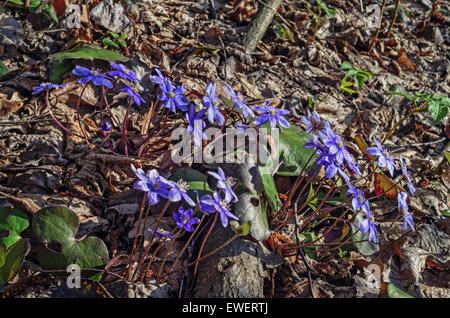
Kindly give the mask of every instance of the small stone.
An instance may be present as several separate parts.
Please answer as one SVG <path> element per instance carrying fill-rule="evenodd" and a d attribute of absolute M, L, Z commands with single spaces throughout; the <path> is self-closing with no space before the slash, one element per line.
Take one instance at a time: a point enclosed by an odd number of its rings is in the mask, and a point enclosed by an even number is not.
<path fill-rule="evenodd" d="M 115 4 L 111 1 L 104 1 L 100 3 L 90 11 L 90 15 L 95 21 L 97 23 L 110 31 L 117 33 L 127 32 L 131 29 L 131 25 L 130 21 L 124 12 L 124 8 L 119 4 L 115 3 Z"/>

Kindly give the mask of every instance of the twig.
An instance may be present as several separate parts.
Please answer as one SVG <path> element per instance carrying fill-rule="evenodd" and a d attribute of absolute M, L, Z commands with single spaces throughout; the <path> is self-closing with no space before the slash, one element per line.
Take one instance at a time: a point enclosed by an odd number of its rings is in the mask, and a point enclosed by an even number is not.
<path fill-rule="evenodd" d="M 394 25 L 397 18 L 400 5 L 400 0 L 396 0 L 395 8 L 394 13 L 393 20 L 392 18 L 391 23 L 389 27 L 388 32 L 386 36 L 386 38 L 388 38 L 390 37 L 393 26 Z"/>
<path fill-rule="evenodd" d="M 374 37 L 371 41 L 370 45 L 369 52 L 372 51 L 372 50 L 378 39 L 379 34 L 382 26 L 382 21 L 385 7 L 386 3 L 386 0 L 383 0 L 382 5 L 380 12 L 380 23 L 377 29 L 376 33 Z"/>

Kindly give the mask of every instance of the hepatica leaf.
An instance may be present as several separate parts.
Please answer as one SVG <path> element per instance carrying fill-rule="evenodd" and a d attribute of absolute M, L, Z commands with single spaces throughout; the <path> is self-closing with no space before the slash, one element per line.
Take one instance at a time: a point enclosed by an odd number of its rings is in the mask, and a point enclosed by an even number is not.
<path fill-rule="evenodd" d="M 389 299 L 390 298 L 414 298 L 414 297 L 400 289 L 391 283 L 387 286 L 387 291 Z"/>
<path fill-rule="evenodd" d="M 37 240 L 41 242 L 37 252 L 37 258 L 40 264 L 43 268 L 48 270 L 57 269 L 66 269 L 69 264 L 76 264 L 83 268 L 90 268 L 105 265 L 109 259 L 108 250 L 103 241 L 96 237 L 90 237 L 82 239 L 76 239 L 75 236 L 80 225 L 77 215 L 69 209 L 64 207 L 51 207 L 41 209 L 33 215 L 33 234 Z M 61 246 L 60 250 L 50 249 L 55 245 Z"/>
<path fill-rule="evenodd" d="M 86 46 L 81 46 L 83 47 L 79 47 L 63 52 L 54 54 L 53 56 L 56 60 L 69 59 L 88 59 L 92 60 L 97 59 L 104 60 L 112 62 L 121 61 L 125 61 L 129 59 L 115 51 L 105 49 Z"/>
<path fill-rule="evenodd" d="M 27 215 L 22 211 L 18 209 L 12 209 L 8 207 L 0 207 L 0 230 L 8 232 L 8 236 L 0 238 L 0 244 L 4 244 L 7 250 L 9 248 L 21 239 L 20 234 L 23 231 L 29 226 L 29 221 Z"/>
<path fill-rule="evenodd" d="M 17 274 L 21 267 L 25 257 L 30 250 L 30 245 L 28 239 L 21 239 L 9 248 L 7 250 L 4 245 L 0 245 L 0 287 L 6 284 L 10 280 Z"/>

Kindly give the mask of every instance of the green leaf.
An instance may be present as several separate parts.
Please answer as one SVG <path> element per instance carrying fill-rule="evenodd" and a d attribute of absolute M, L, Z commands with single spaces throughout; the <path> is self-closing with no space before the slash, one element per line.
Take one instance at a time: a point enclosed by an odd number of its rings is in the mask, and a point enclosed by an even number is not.
<path fill-rule="evenodd" d="M 387 291 L 389 299 L 390 298 L 414 298 L 414 297 L 400 289 L 395 286 L 394 284 L 390 283 L 387 287 Z"/>
<path fill-rule="evenodd" d="M 394 91 L 388 91 L 383 94 L 388 95 L 396 95 L 404 97 L 412 100 L 416 100 L 417 98 L 417 96 L 413 94 L 406 93 Z"/>
<path fill-rule="evenodd" d="M 258 169 L 262 179 L 262 182 L 265 194 L 268 200 L 268 202 L 273 211 L 277 212 L 281 209 L 282 205 L 282 203 L 279 197 L 278 192 L 276 188 L 274 179 L 271 173 L 271 167 L 267 166 L 258 166 Z"/>
<path fill-rule="evenodd" d="M 75 236 L 78 230 L 80 224 L 77 215 L 69 209 L 64 207 L 48 207 L 40 210 L 33 215 L 33 234 L 37 240 L 48 244 L 45 246 L 40 245 L 37 250 L 37 258 L 40 264 L 43 268 L 48 270 L 57 269 L 66 269 L 69 264 L 76 264 L 83 268 L 90 268 L 105 265 L 109 259 L 108 250 L 104 242 L 96 237 L 90 237 L 82 239 L 76 239 Z M 46 246 L 51 246 L 52 242 L 59 243 L 62 248 L 60 251 L 51 249 Z"/>
<path fill-rule="evenodd" d="M 230 224 L 235 232 L 240 234 L 241 236 L 245 236 L 249 234 L 251 226 L 250 222 L 245 222 L 239 225 L 239 223 L 235 221 L 231 221 Z"/>
<path fill-rule="evenodd" d="M 4 63 L 2 62 L 0 62 L 0 79 L 2 79 L 6 74 L 7 76 L 8 70 Z"/>
<path fill-rule="evenodd" d="M 20 5 L 24 5 L 24 2 L 21 0 L 8 0 L 9 2 L 15 4 Z"/>
<path fill-rule="evenodd" d="M 304 233 L 299 233 L 298 236 L 302 243 L 302 245 L 305 244 L 311 243 L 317 239 L 316 234 L 313 232 L 302 232 Z M 302 250 L 307 251 L 318 251 L 320 247 L 316 246 L 312 246 L 310 247 L 306 247 Z M 314 260 L 317 260 L 317 253 L 306 253 L 306 255 L 310 258 Z"/>
<path fill-rule="evenodd" d="M 59 21 L 56 13 L 54 8 L 52 4 L 44 4 L 42 7 L 42 11 L 46 14 L 48 18 L 52 20 L 56 23 L 60 22 Z"/>
<path fill-rule="evenodd" d="M 119 53 L 114 51 L 99 48 L 84 46 L 82 47 L 78 47 L 68 51 L 54 54 L 53 57 L 58 60 L 67 59 L 88 59 L 92 60 L 97 59 L 104 60 L 112 62 L 121 61 L 125 61 L 129 59 Z"/>
<path fill-rule="evenodd" d="M 354 69 L 353 65 L 350 63 L 346 61 L 347 62 L 345 62 L 341 65 L 340 70 L 349 70 Z"/>
<path fill-rule="evenodd" d="M 4 230 L 8 231 L 8 236 L 0 238 L 0 244 L 4 244 L 7 250 L 9 248 L 21 239 L 20 234 L 22 232 L 28 227 L 29 221 L 27 215 L 22 211 L 18 209 L 12 209 L 8 207 L 0 207 L 0 230 Z"/>
<path fill-rule="evenodd" d="M 104 46 L 113 46 L 117 48 L 120 48 L 118 44 L 114 41 L 112 40 L 108 37 L 109 38 L 103 38 L 102 42 Z"/>
<path fill-rule="evenodd" d="M 445 216 L 448 217 L 450 216 L 450 211 L 447 209 L 440 212 Z"/>
<path fill-rule="evenodd" d="M 50 70 L 50 80 L 52 83 L 61 84 L 63 80 L 62 76 L 73 69 L 73 65 L 70 60 L 66 59 L 64 59 L 60 61 L 54 61 L 51 63 Z"/>
<path fill-rule="evenodd" d="M 316 2 L 320 8 L 324 10 L 329 17 L 329 18 L 333 18 L 335 14 L 335 11 L 331 9 L 329 9 L 325 3 L 324 4 L 323 0 L 316 0 Z"/>
<path fill-rule="evenodd" d="M 118 43 L 123 47 L 126 48 L 127 46 L 126 41 L 122 39 L 118 39 Z"/>
<path fill-rule="evenodd" d="M 189 188 L 187 192 L 190 197 L 196 202 L 196 195 L 194 190 L 198 191 L 199 197 L 201 197 L 206 194 L 212 194 L 213 190 L 209 187 L 206 176 L 200 172 L 191 168 L 177 168 L 171 176 L 169 180 L 176 182 L 181 179 L 182 179 L 188 184 Z"/>
<path fill-rule="evenodd" d="M 443 119 L 447 114 L 450 106 L 450 98 L 436 95 L 435 95 L 428 100 L 428 110 L 432 116 L 435 121 L 439 121 Z"/>
<path fill-rule="evenodd" d="M 118 39 L 116 38 L 120 38 L 120 35 L 118 33 L 110 31 L 109 33 L 115 38 Z"/>
<path fill-rule="evenodd" d="M 6 284 L 10 280 L 17 274 L 21 267 L 25 257 L 30 250 L 30 245 L 28 239 L 22 239 L 18 241 L 7 250 L 4 245 L 0 245 L 0 287 Z"/>

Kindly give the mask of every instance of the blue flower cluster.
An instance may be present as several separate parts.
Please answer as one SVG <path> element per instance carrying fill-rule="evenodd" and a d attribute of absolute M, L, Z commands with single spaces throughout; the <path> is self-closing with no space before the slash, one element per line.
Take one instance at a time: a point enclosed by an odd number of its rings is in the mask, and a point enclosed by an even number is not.
<path fill-rule="evenodd" d="M 219 192 L 214 191 L 213 195 L 207 194 L 199 198 L 197 190 L 193 190 L 197 195 L 197 205 L 186 192 L 189 188 L 188 183 L 181 179 L 176 182 L 167 179 L 161 176 L 154 168 L 146 173 L 141 169 L 130 166 L 137 178 L 138 178 L 133 187 L 137 190 L 143 191 L 147 193 L 147 200 L 150 205 L 155 205 L 160 202 L 161 197 L 172 202 L 179 202 L 183 200 L 188 204 L 194 207 L 198 205 L 202 211 L 211 214 L 216 212 L 219 213 L 221 222 L 225 228 L 228 224 L 229 217 L 238 221 L 238 217 L 231 212 L 230 203 L 239 201 L 232 188 L 234 182 L 231 177 L 226 177 L 222 169 L 218 167 L 218 173 L 212 172 L 207 172 L 217 179 L 217 188 L 225 193 L 225 199 L 221 198 Z M 192 216 L 194 213 L 192 209 L 185 210 L 180 206 L 178 213 L 174 213 L 173 216 L 179 228 L 191 232 L 194 230 L 193 225 L 199 223 L 199 219 Z M 156 236 L 169 236 L 170 232 L 165 234 L 157 231 Z"/>
<path fill-rule="evenodd" d="M 307 109 L 307 116 L 301 116 L 301 122 L 305 127 L 305 131 L 311 134 L 312 138 L 306 139 L 305 148 L 314 149 L 318 155 L 317 164 L 324 166 L 325 172 L 325 177 L 329 179 L 334 178 L 338 173 L 346 183 L 348 190 L 345 195 L 352 196 L 352 207 L 355 212 L 362 210 L 365 214 L 365 218 L 360 225 L 360 231 L 363 233 L 369 233 L 369 241 L 376 243 L 378 238 L 377 224 L 370 210 L 369 201 L 365 199 L 362 191 L 351 184 L 350 179 L 343 170 L 347 169 L 360 176 L 361 174 L 352 157 L 345 147 L 343 140 L 337 133 L 332 130 L 330 125 L 326 120 L 322 120 L 315 110 L 312 114 Z M 392 177 L 395 169 L 398 169 L 393 160 L 382 146 L 380 142 L 374 140 L 377 146 L 367 149 L 367 154 L 377 156 L 377 165 L 381 168 L 387 167 Z M 408 226 L 414 231 L 412 216 L 408 211 L 408 206 L 406 202 L 407 193 L 401 191 L 398 195 L 399 209 L 404 213 L 404 221 L 403 230 L 406 230 Z M 403 174 L 412 195 L 414 195 L 415 189 L 412 184 L 412 179 L 402 158 L 400 158 Z"/>

